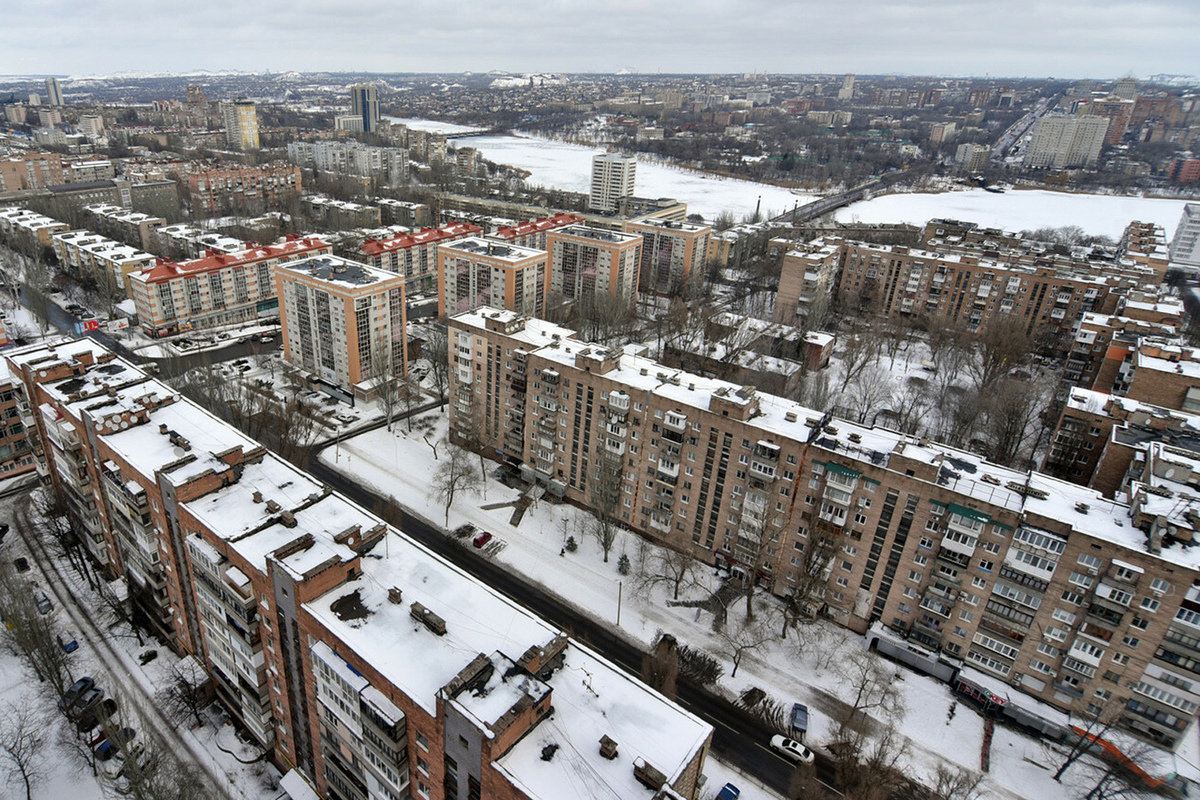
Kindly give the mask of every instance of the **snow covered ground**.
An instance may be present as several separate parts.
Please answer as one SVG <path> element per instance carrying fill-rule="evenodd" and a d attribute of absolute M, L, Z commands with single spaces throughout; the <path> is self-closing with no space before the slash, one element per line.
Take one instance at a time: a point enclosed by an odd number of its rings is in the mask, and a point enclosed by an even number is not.
<path fill-rule="evenodd" d="M 589 515 L 573 506 L 538 501 L 515 528 L 510 522 L 518 492 L 490 478 L 485 493 L 468 497 L 450 510 L 449 529 L 468 523 L 492 532 L 497 540 L 484 553 L 556 594 L 571 606 L 615 628 L 619 596 L 621 604 L 620 630 L 646 646 L 662 631 L 672 632 L 680 641 L 719 656 L 729 670 L 733 666 L 712 630 L 710 614 L 690 608 L 667 607 L 668 587 L 640 588 L 639 565 L 653 562 L 659 550 L 633 534 L 620 535 L 606 564 L 596 538 L 586 534 Z M 755 685 L 786 706 L 795 701 L 808 703 L 811 712 L 809 742 L 818 745 L 829 740 L 835 729 L 834 715 L 844 707 L 838 697 L 847 693 L 838 666 L 864 647 L 862 638 L 834 625 L 820 625 L 801 642 L 791 635 L 787 641 L 776 640 L 744 658 L 736 678 L 722 678 L 723 689 L 733 697 Z M 418 419 L 411 434 L 403 421 L 390 433 L 382 428 L 342 442 L 337 451 L 325 449 L 321 459 L 353 479 L 391 496 L 408 510 L 441 526 L 445 508 L 430 494 L 430 477 L 438 466 L 429 443 L 438 443 L 438 459 L 445 458 L 446 416 L 433 414 Z M 905 711 L 897 723 L 910 748 L 909 764 L 918 776 L 929 777 L 942 763 L 976 772 L 980 769 L 984 721 L 971 707 L 958 703 L 946 685 L 895 666 L 895 682 L 903 694 Z M 985 796 L 1052 800 L 1070 797 L 1074 790 L 1051 779 L 1054 758 L 1038 740 L 999 728 L 991 750 L 991 771 L 984 782 Z M 700 596 L 718 580 L 712 568 L 698 564 L 691 596 Z M 727 780 L 734 780 L 749 798 L 747 781 L 710 776 L 713 794 Z M 616 567 L 622 552 L 632 560 L 632 573 L 622 576 Z M 577 552 L 560 554 L 568 535 L 579 544 Z M 741 618 L 741 606 L 730 612 L 731 621 Z M 495 475 L 497 465 L 487 461 L 489 475 Z"/>
<path fill-rule="evenodd" d="M 798 194 L 780 187 L 743 180 L 719 177 L 658 162 L 638 159 L 635 194 L 641 197 L 671 197 L 687 203 L 690 213 L 698 213 L 711 221 L 725 209 L 740 217 L 752 213 L 761 200 L 761 212 L 777 214 L 812 200 L 812 195 Z M 476 147 L 485 159 L 531 171 L 528 183 L 588 194 L 591 186 L 591 158 L 603 149 L 570 144 L 528 134 L 510 136 L 479 136 L 456 140 L 455 145 Z M 411 127 L 451 133 L 476 130 L 439 121 L 397 119 Z"/>
<path fill-rule="evenodd" d="M 870 223 L 901 222 L 922 225 L 931 218 L 943 217 L 975 222 L 983 226 L 1015 231 L 1076 225 L 1090 235 L 1105 235 L 1117 240 L 1128 223 L 1133 220 L 1153 222 L 1163 226 L 1169 241 L 1181 217 L 1185 200 L 1068 193 L 1039 190 L 1011 190 L 998 194 L 976 189 L 934 194 L 891 194 L 852 204 L 835 212 L 837 221 Z"/>
<path fill-rule="evenodd" d="M 426 131 L 444 134 L 455 134 L 472 132 L 482 130 L 482 128 L 462 125 L 444 121 L 414 118 L 403 118 L 384 115 L 383 119 L 406 125 L 409 129 Z"/>

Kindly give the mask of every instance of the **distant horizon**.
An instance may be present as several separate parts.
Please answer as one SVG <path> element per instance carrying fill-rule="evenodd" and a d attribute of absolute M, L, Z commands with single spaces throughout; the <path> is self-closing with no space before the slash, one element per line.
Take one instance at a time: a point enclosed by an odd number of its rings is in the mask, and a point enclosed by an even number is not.
<path fill-rule="evenodd" d="M 1200 4 L 1192 0 L 1088 0 L 1018 0 L 1005 4 L 935 0 L 859 0 L 853 6 L 816 0 L 609 0 L 605 3 L 552 0 L 460 0 L 450 8 L 428 0 L 382 3 L 376 0 L 265 0 L 254 4 L 219 0 L 203 4 L 170 0 L 126 0 L 122 3 L 80 5 L 60 0 L 17 4 L 5 9 L 6 43 L 0 54 L 0 74 L 17 76 L 58 75 L 88 77 L 150 71 L 175 75 L 226 70 L 255 74 L 285 72 L 299 63 L 302 72 L 391 74 L 530 73 L 671 75 L 804 74 L 1000 75 L 1038 79 L 1042 76 L 1200 75 L 1195 33 L 1200 28 Z"/>

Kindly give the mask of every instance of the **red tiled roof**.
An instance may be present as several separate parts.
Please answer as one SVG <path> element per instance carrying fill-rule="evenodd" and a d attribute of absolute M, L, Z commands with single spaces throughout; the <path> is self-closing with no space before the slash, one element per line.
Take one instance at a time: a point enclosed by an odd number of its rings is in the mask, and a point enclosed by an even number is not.
<path fill-rule="evenodd" d="M 586 222 L 584 218 L 570 213 L 560 213 L 550 217 L 536 219 L 514 226 L 501 227 L 495 232 L 495 237 L 512 241 L 536 233 L 551 230 L 573 224 Z"/>
<path fill-rule="evenodd" d="M 440 242 L 445 240 L 461 238 L 482 233 L 482 229 L 478 226 L 466 222 L 450 224 L 439 228 L 428 228 L 412 233 L 401 234 L 385 240 L 367 239 L 361 247 L 359 251 L 368 256 L 376 256 L 386 253 L 404 249 L 414 246 Z"/>
<path fill-rule="evenodd" d="M 264 260 L 309 252 L 331 252 L 331 246 L 326 242 L 317 238 L 299 238 L 282 243 L 231 253 L 218 253 L 187 261 L 173 262 L 160 259 L 154 267 L 132 274 L 136 278 L 149 283 L 155 283 L 189 275 L 201 274 L 228 267 L 250 265 Z"/>

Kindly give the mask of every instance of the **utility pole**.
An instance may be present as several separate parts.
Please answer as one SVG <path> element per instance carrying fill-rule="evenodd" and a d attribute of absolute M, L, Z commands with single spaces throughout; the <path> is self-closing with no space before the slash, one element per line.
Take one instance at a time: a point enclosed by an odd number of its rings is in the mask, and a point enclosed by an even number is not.
<path fill-rule="evenodd" d="M 617 625 L 619 628 L 620 622 L 622 599 L 623 581 L 618 581 L 618 602 L 616 620 Z"/>

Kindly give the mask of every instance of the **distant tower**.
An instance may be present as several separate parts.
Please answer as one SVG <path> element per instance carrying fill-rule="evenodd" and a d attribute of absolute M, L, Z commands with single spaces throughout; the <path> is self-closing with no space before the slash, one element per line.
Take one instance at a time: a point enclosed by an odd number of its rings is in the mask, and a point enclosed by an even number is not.
<path fill-rule="evenodd" d="M 838 92 L 838 100 L 852 100 L 854 95 L 855 74 L 848 74 L 844 76 L 842 85 Z"/>
<path fill-rule="evenodd" d="M 62 93 L 58 81 L 53 77 L 46 77 L 45 82 L 48 98 L 47 103 L 52 106 L 64 106 Z"/>
<path fill-rule="evenodd" d="M 1131 75 L 1127 75 L 1117 81 L 1112 93 L 1118 97 L 1128 100 L 1136 100 L 1137 96 L 1137 80 Z"/>
<path fill-rule="evenodd" d="M 207 98 L 201 86 L 196 84 L 191 84 L 187 86 L 186 103 L 194 109 L 202 109 L 206 107 L 208 103 Z"/>
<path fill-rule="evenodd" d="M 351 115 L 362 119 L 362 131 L 367 132 L 373 132 L 377 129 L 380 118 L 376 87 L 372 84 L 357 84 L 351 88 L 350 98 L 351 102 Z"/>
<path fill-rule="evenodd" d="M 616 210 L 620 198 L 633 196 L 635 184 L 637 160 L 634 156 L 615 153 L 605 153 L 593 156 L 592 169 L 592 180 L 589 204 L 590 210 L 610 212 Z"/>
<path fill-rule="evenodd" d="M 222 102 L 221 107 L 226 133 L 227 146 L 241 150 L 254 150 L 259 148 L 259 138 L 256 107 L 254 102 L 242 99 L 232 102 Z"/>

